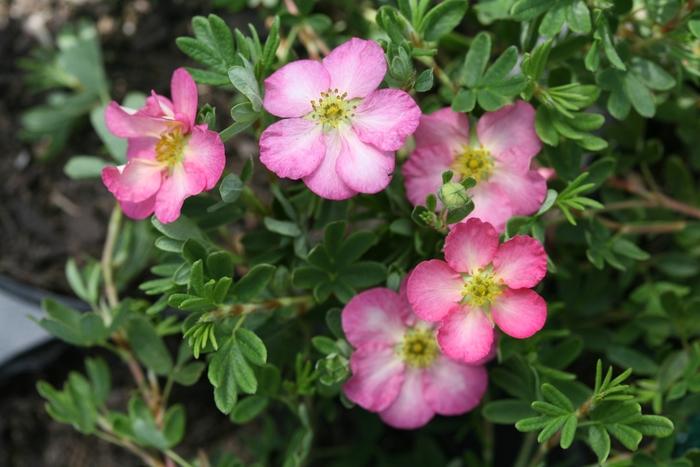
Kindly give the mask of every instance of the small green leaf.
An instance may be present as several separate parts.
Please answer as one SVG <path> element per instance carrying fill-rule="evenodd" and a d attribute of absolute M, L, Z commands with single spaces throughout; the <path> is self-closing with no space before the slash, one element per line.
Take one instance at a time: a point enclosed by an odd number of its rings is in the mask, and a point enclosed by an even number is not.
<path fill-rule="evenodd" d="M 465 0 L 444 0 L 438 4 L 427 13 L 424 18 L 419 29 L 423 33 L 423 37 L 428 41 L 436 41 L 450 32 L 459 24 L 466 13 L 469 3 Z"/>
<path fill-rule="evenodd" d="M 590 425 L 588 432 L 588 443 L 596 454 L 599 464 L 603 464 L 607 459 L 610 453 L 611 445 L 610 437 L 607 431 L 600 425 Z"/>
<path fill-rule="evenodd" d="M 245 328 L 239 328 L 236 332 L 236 341 L 243 355 L 248 361 L 257 366 L 261 366 L 265 364 L 267 360 L 267 350 L 263 341 L 253 332 Z"/>
<path fill-rule="evenodd" d="M 475 36 L 467 53 L 461 73 L 462 83 L 469 87 L 474 87 L 480 79 L 483 74 L 490 57 L 491 45 L 491 40 L 490 35 L 486 32 L 481 32 Z"/>
<path fill-rule="evenodd" d="M 267 397 L 257 395 L 253 395 L 241 400 L 235 407 L 231 414 L 231 419 L 234 423 L 243 424 L 247 423 L 255 418 L 267 408 L 269 401 Z"/>
<path fill-rule="evenodd" d="M 247 302 L 256 297 L 265 289 L 272 278 L 274 273 L 275 267 L 267 264 L 259 264 L 251 268 L 249 272 L 233 285 L 231 292 L 239 302 Z"/>
<path fill-rule="evenodd" d="M 139 315 L 134 315 L 129 318 L 126 324 L 127 337 L 130 345 L 137 357 L 147 368 L 152 369 L 156 374 L 165 375 L 170 371 L 173 365 L 172 357 L 168 351 L 163 340 L 157 333 L 155 328 L 148 319 Z"/>
<path fill-rule="evenodd" d="M 564 424 L 561 432 L 560 443 L 560 447 L 563 449 L 568 449 L 573 442 L 577 427 L 578 423 L 577 416 L 573 415 L 568 416 Z"/>

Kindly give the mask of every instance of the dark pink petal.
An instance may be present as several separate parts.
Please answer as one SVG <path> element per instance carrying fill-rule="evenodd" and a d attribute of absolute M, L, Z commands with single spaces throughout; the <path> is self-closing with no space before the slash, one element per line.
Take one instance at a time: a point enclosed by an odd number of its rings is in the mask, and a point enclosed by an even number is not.
<path fill-rule="evenodd" d="M 155 209 L 155 213 L 158 220 L 163 223 L 169 223 L 178 219 L 184 201 L 187 197 L 201 193 L 205 188 L 207 182 L 206 175 L 195 166 L 191 166 L 186 163 L 176 165 L 172 170 L 169 176 L 165 178 L 156 198 Z"/>
<path fill-rule="evenodd" d="M 474 205 L 474 209 L 467 218 L 477 218 L 492 225 L 501 234 L 505 229 L 505 224 L 513 215 L 513 211 L 508 197 L 499 185 L 486 181 L 482 181 L 469 191 Z"/>
<path fill-rule="evenodd" d="M 491 310 L 494 321 L 503 332 L 515 338 L 528 338 L 543 328 L 546 320 L 547 308 L 546 303 L 542 297 L 535 292 L 529 289 L 506 289 L 496 300 L 492 305 Z"/>
<path fill-rule="evenodd" d="M 377 412 L 385 410 L 396 400 L 404 380 L 404 364 L 398 356 L 392 346 L 369 344 L 356 350 L 350 357 L 351 377 L 345 384 L 343 388 L 344 393 L 349 399 L 367 410 Z"/>
<path fill-rule="evenodd" d="M 534 287 L 544 278 L 547 268 L 547 255 L 541 243 L 537 240 L 529 236 L 517 235 L 498 247 L 493 263 L 496 275 L 508 286 L 513 289 Z"/>
<path fill-rule="evenodd" d="M 400 342 L 406 330 L 402 317 L 409 304 L 403 302 L 397 293 L 388 288 L 375 288 L 365 291 L 352 298 L 346 305 L 341 313 L 342 326 L 348 341 L 356 348 L 367 344 L 374 343 L 389 345 L 394 345 Z"/>
<path fill-rule="evenodd" d="M 389 184 L 395 164 L 395 158 L 394 153 L 380 150 L 372 145 L 362 142 L 354 131 L 347 130 L 340 133 L 343 142 L 341 151 L 336 162 L 336 169 L 339 176 L 350 189 L 362 193 L 376 193 L 383 190 Z"/>
<path fill-rule="evenodd" d="M 459 274 L 443 261 L 437 260 L 430 260 L 419 263 L 409 276 L 407 286 L 407 297 L 416 315 L 429 322 L 439 322 L 452 311 L 459 308 L 459 302 L 463 299 L 462 291 L 465 283 Z"/>
<path fill-rule="evenodd" d="M 508 198 L 513 209 L 513 215 L 529 215 L 535 213 L 541 206 L 546 196 L 547 188 L 545 179 L 535 170 L 530 170 L 524 173 L 515 171 L 508 167 L 498 167 L 489 181 L 498 185 Z"/>
<path fill-rule="evenodd" d="M 121 138 L 152 137 L 158 138 L 162 133 L 170 130 L 181 123 L 158 118 L 128 112 L 113 100 L 105 110 L 105 123 L 110 132 Z"/>
<path fill-rule="evenodd" d="M 391 406 L 380 413 L 381 419 L 390 426 L 401 429 L 416 429 L 428 423 L 434 415 L 434 411 L 426 401 L 423 394 L 422 376 L 422 372 L 412 368 L 407 368 L 403 385 L 398 396 Z"/>
<path fill-rule="evenodd" d="M 456 225 L 446 237 L 444 251 L 446 261 L 454 271 L 472 273 L 490 263 L 497 251 L 499 243 L 499 236 L 493 226 L 473 217 L 462 224 Z"/>
<path fill-rule="evenodd" d="M 349 99 L 364 97 L 376 89 L 382 81 L 387 69 L 386 60 L 382 49 L 375 41 L 353 38 L 337 47 L 323 60 L 323 65 L 330 75 L 330 88 L 339 90 L 341 94 L 346 91 Z"/>
<path fill-rule="evenodd" d="M 144 219 L 150 216 L 154 211 L 156 195 L 155 195 L 143 201 L 135 203 L 124 201 L 119 201 L 120 206 L 125 215 L 131 219 L 140 220 Z"/>
<path fill-rule="evenodd" d="M 437 413 L 443 415 L 458 415 L 468 412 L 479 404 L 488 386 L 488 375 L 485 367 L 462 364 L 440 355 L 432 365 L 423 372 L 423 395 L 429 406 Z"/>
<path fill-rule="evenodd" d="M 301 118 L 290 118 L 281 120 L 269 126 L 262 134 L 260 138 L 260 160 L 266 167 L 280 177 L 294 179 L 300 179 L 312 173 L 316 170 L 324 156 L 326 151 L 323 139 L 322 126 L 312 121 Z"/>
<path fill-rule="evenodd" d="M 421 116 L 420 123 L 414 135 L 417 149 L 428 146 L 439 145 L 447 146 L 452 151 L 458 151 L 464 146 L 468 145 L 469 139 L 469 122 L 467 116 L 463 113 L 454 112 L 451 108 L 447 107 L 434 112 L 430 114 L 425 114 Z"/>
<path fill-rule="evenodd" d="M 418 125 L 421 113 L 413 98 L 405 92 L 397 89 L 382 89 L 373 92 L 364 99 L 355 111 L 355 115 L 352 119 L 352 127 L 362 141 L 385 151 L 396 151 L 402 147 L 407 137 L 413 133 Z"/>
<path fill-rule="evenodd" d="M 187 124 L 188 128 L 193 127 L 195 123 L 198 103 L 198 93 L 196 84 L 190 74 L 183 68 L 179 68 L 174 71 L 171 81 L 171 95 L 175 114 L 181 116 Z"/>
<path fill-rule="evenodd" d="M 151 197 L 158 191 L 161 186 L 162 176 L 164 169 L 162 165 L 154 161 L 142 159 L 132 159 L 124 166 L 117 167 L 111 166 L 105 167 L 102 171 L 102 178 L 103 182 L 110 192 L 120 201 L 135 202 L 141 202 Z"/>
<path fill-rule="evenodd" d="M 136 159 L 155 160 L 156 156 L 155 148 L 159 138 L 149 137 L 141 137 L 139 138 L 129 138 L 127 142 L 127 160 Z"/>
<path fill-rule="evenodd" d="M 490 354 L 494 337 L 494 332 L 492 324 L 482 310 L 464 305 L 451 313 L 442 321 L 438 330 L 437 341 L 444 354 L 453 359 L 464 363 L 473 364 L 480 361 Z"/>
<path fill-rule="evenodd" d="M 477 133 L 480 144 L 490 151 L 493 156 L 504 165 L 510 166 L 514 170 L 524 173 L 529 169 L 531 160 L 541 150 L 541 143 L 535 131 L 535 110 L 529 103 L 522 101 L 517 101 L 494 112 L 488 112 L 482 116 L 477 125 Z"/>
<path fill-rule="evenodd" d="M 327 91 L 330 86 L 330 78 L 327 71 L 320 62 L 309 60 L 298 60 L 285 65 L 267 78 L 264 82 L 265 93 L 263 103 L 264 108 L 270 113 L 279 117 L 300 117 L 312 112 L 311 100 L 319 100 L 321 92 Z"/>
<path fill-rule="evenodd" d="M 326 152 L 317 169 L 309 175 L 302 179 L 309 189 L 320 197 L 333 200 L 340 200 L 347 199 L 357 194 L 357 192 L 353 190 L 341 179 L 336 170 L 337 161 L 343 144 L 336 130 L 324 134 L 324 143 L 326 148 Z"/>
<path fill-rule="evenodd" d="M 442 173 L 450 169 L 450 167 L 454 160 L 454 153 L 446 146 L 427 146 L 415 150 L 410 156 L 402 168 L 407 197 L 413 205 L 421 205 L 425 203 L 426 197 L 430 194 L 434 194 L 438 191 L 442 184 Z"/>
<path fill-rule="evenodd" d="M 218 133 L 207 129 L 207 125 L 199 125 L 192 128 L 189 140 L 184 150 L 184 162 L 189 166 L 194 167 L 206 177 L 206 183 L 204 189 L 207 190 L 213 189 L 222 175 L 226 162 L 224 145 Z"/>

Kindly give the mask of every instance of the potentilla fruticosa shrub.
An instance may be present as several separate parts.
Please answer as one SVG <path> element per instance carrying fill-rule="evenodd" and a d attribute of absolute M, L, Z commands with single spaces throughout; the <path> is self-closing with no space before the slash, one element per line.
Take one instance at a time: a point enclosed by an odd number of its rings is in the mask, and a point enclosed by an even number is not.
<path fill-rule="evenodd" d="M 58 338 L 78 346 L 111 350 L 129 369 L 135 383 L 127 406 L 110 402 L 110 366 L 100 357 L 87 358 L 84 373 L 72 372 L 61 389 L 40 381 L 38 387 L 52 418 L 131 451 L 149 466 L 318 465 L 605 465 L 700 466 L 700 197 L 695 181 L 700 168 L 700 14 L 692 0 L 487 0 L 320 2 L 287 0 L 258 8 L 260 27 L 234 31 L 219 15 L 193 17 L 191 36 L 177 38 L 177 45 L 195 66 L 173 67 L 170 95 L 151 93 L 124 104 L 105 101 L 96 124 L 111 153 L 121 150 L 122 165 L 102 164 L 101 180 L 116 200 L 101 260 L 69 261 L 66 270 L 71 287 L 93 310 L 81 313 L 48 299 L 41 325 Z M 196 417 L 170 398 L 174 387 L 199 382 L 210 385 L 211 401 L 232 423 L 209 427 L 212 433 L 230 432 L 245 446 L 237 452 L 186 454 L 179 447 Z M 231 108 L 215 109 L 198 97 L 207 86 L 230 98 Z"/>

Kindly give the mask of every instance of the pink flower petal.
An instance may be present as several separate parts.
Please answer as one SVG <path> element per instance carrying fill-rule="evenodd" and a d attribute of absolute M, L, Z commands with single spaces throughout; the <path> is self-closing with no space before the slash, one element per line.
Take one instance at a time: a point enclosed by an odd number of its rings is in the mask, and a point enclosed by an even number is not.
<path fill-rule="evenodd" d="M 496 300 L 492 305 L 491 310 L 494 321 L 503 332 L 515 338 L 528 338 L 543 328 L 546 320 L 547 308 L 546 303 L 542 297 L 535 292 L 529 289 L 506 289 Z"/>
<path fill-rule="evenodd" d="M 469 122 L 467 116 L 463 113 L 454 112 L 451 108 L 447 107 L 434 112 L 430 114 L 425 114 L 421 116 L 420 123 L 414 135 L 416 142 L 416 149 L 428 146 L 439 145 L 447 146 L 452 151 L 457 151 L 469 143 Z"/>
<path fill-rule="evenodd" d="M 179 68 L 174 71 L 171 81 L 171 95 L 175 114 L 183 117 L 189 129 L 194 126 L 196 118 L 198 101 L 198 93 L 196 84 L 190 74 L 183 68 Z"/>
<path fill-rule="evenodd" d="M 488 376 L 485 367 L 462 364 L 441 355 L 423 374 L 423 395 L 429 406 L 437 413 L 443 415 L 458 415 L 468 412 L 479 404 L 488 386 Z"/>
<path fill-rule="evenodd" d="M 170 175 L 165 178 L 156 198 L 155 209 L 155 213 L 158 220 L 163 223 L 171 223 L 179 218 L 181 209 L 185 199 L 190 196 L 201 193 L 205 188 L 207 182 L 206 175 L 196 166 L 185 163 L 179 164 L 172 168 Z"/>
<path fill-rule="evenodd" d="M 103 182 L 108 189 L 118 200 L 138 203 L 143 201 L 154 195 L 161 188 L 162 174 L 164 169 L 162 165 L 154 161 L 142 159 L 132 159 L 124 166 L 117 167 L 111 166 L 105 167 L 102 172 L 102 178 Z"/>
<path fill-rule="evenodd" d="M 344 393 L 349 399 L 367 410 L 378 412 L 386 409 L 396 400 L 404 380 L 404 364 L 396 354 L 393 347 L 379 344 L 369 344 L 358 349 L 351 355 L 350 364 L 352 375 L 343 388 Z"/>
<path fill-rule="evenodd" d="M 264 82 L 265 93 L 263 105 L 268 112 L 279 117 L 300 117 L 312 112 L 311 100 L 319 100 L 321 92 L 327 91 L 330 86 L 330 77 L 323 65 L 319 62 L 311 60 L 298 60 L 285 65 L 267 78 Z"/>
<path fill-rule="evenodd" d="M 195 167 L 205 176 L 206 180 L 205 190 L 210 190 L 216 185 L 222 174 L 226 163 L 225 152 L 224 146 L 218 133 L 207 129 L 206 124 L 193 127 L 190 138 L 184 151 L 184 162 L 189 165 Z"/>
<path fill-rule="evenodd" d="M 262 134 L 260 138 L 260 160 L 267 168 L 282 178 L 300 179 L 314 172 L 324 157 L 326 150 L 323 139 L 322 126 L 312 121 L 301 118 L 290 118 L 281 120 L 269 126 Z"/>
<path fill-rule="evenodd" d="M 353 297 L 344 308 L 341 315 L 342 327 L 349 342 L 355 347 L 360 347 L 366 344 L 375 343 L 394 345 L 401 341 L 406 328 L 402 320 L 402 315 L 407 306 L 395 291 L 385 288 L 375 288 L 365 291 Z"/>
<path fill-rule="evenodd" d="M 513 289 L 534 287 L 544 278 L 547 268 L 547 255 L 541 243 L 537 240 L 528 236 L 518 235 L 505 242 L 498 248 L 493 261 L 495 272 L 499 278 L 503 280 L 506 285 Z"/>
<path fill-rule="evenodd" d="M 150 216 L 154 211 L 156 195 L 155 195 L 143 201 L 135 203 L 124 201 L 119 201 L 120 206 L 125 215 L 131 219 L 140 220 L 144 219 Z"/>
<path fill-rule="evenodd" d="M 435 194 L 439 189 L 442 184 L 442 173 L 450 169 L 451 164 L 454 160 L 454 153 L 446 146 L 439 146 L 428 146 L 417 149 L 411 154 L 402 168 L 407 197 L 413 205 L 420 205 L 425 203 L 426 197 L 430 194 Z"/>
<path fill-rule="evenodd" d="M 339 176 L 350 189 L 362 193 L 376 193 L 383 190 L 389 184 L 395 164 L 394 153 L 380 150 L 373 146 L 362 142 L 354 131 L 350 129 L 339 132 L 343 142 L 336 164 L 336 169 Z"/>
<path fill-rule="evenodd" d="M 513 209 L 513 215 L 529 215 L 535 213 L 541 206 L 546 196 L 547 186 L 545 179 L 535 170 L 530 170 L 524 173 L 516 171 L 508 167 L 498 167 L 489 181 L 498 185 L 508 198 Z"/>
<path fill-rule="evenodd" d="M 337 161 L 343 144 L 337 131 L 332 131 L 324 135 L 324 142 L 326 149 L 325 157 L 323 157 L 317 169 L 312 173 L 302 179 L 309 189 L 320 197 L 333 200 L 342 200 L 347 199 L 357 194 L 357 192 L 353 190 L 341 179 L 336 170 Z"/>
<path fill-rule="evenodd" d="M 444 249 L 446 262 L 456 271 L 472 273 L 490 263 L 497 251 L 499 243 L 499 236 L 493 226 L 478 219 L 472 218 L 461 224 L 455 226 L 446 237 Z"/>
<path fill-rule="evenodd" d="M 130 113 L 114 101 L 112 101 L 105 110 L 105 123 L 110 132 L 121 138 L 150 137 L 154 137 L 158 138 L 163 132 L 169 131 L 175 126 L 181 123 L 160 118 L 151 117 L 134 113 Z"/>
<path fill-rule="evenodd" d="M 166 97 L 160 95 L 151 90 L 151 95 L 146 98 L 146 103 L 142 108 L 138 110 L 137 114 L 154 117 L 161 117 L 174 118 L 175 112 L 173 103 Z"/>
<path fill-rule="evenodd" d="M 407 296 L 417 316 L 429 322 L 436 322 L 441 320 L 452 311 L 459 308 L 459 303 L 463 298 L 462 293 L 464 282 L 459 274 L 443 261 L 437 260 L 429 260 L 419 263 L 408 278 L 407 289 Z"/>
<path fill-rule="evenodd" d="M 353 38 L 337 47 L 323 60 L 323 65 L 330 75 L 330 88 L 337 89 L 342 93 L 346 91 L 349 99 L 364 97 L 376 89 L 382 81 L 387 69 L 386 60 L 382 49 L 375 41 Z"/>
<path fill-rule="evenodd" d="M 493 156 L 500 162 L 522 173 L 529 170 L 531 160 L 541 150 L 541 143 L 535 131 L 535 110 L 529 103 L 522 101 L 517 101 L 494 112 L 488 112 L 482 116 L 477 125 L 477 133 L 480 144 L 490 151 Z"/>
<path fill-rule="evenodd" d="M 406 370 L 404 382 L 399 394 L 395 401 L 386 409 L 380 412 L 380 416 L 383 421 L 394 428 L 405 429 L 416 429 L 428 423 L 434 415 L 434 411 L 426 401 L 423 394 L 423 383 L 422 372 L 412 368 Z"/>
<path fill-rule="evenodd" d="M 513 215 L 513 211 L 508 197 L 499 185 L 486 181 L 482 181 L 469 191 L 474 205 L 474 210 L 469 214 L 468 219 L 477 218 L 492 225 L 498 233 L 502 233 L 505 229 L 505 224 Z"/>
<path fill-rule="evenodd" d="M 494 337 L 493 327 L 486 315 L 481 309 L 471 308 L 465 305 L 449 314 L 440 324 L 437 337 L 438 343 L 444 354 L 453 359 L 466 363 L 476 363 L 485 358 L 491 350 Z"/>
<path fill-rule="evenodd" d="M 148 137 L 140 137 L 138 138 L 129 138 L 127 141 L 127 160 L 138 159 L 155 160 L 156 156 L 155 147 L 158 142 L 158 138 Z"/>
<path fill-rule="evenodd" d="M 413 133 L 418 125 L 421 114 L 420 110 L 413 99 L 406 92 L 395 89 L 382 89 L 373 92 L 364 99 L 358 107 L 352 121 L 353 128 L 362 141 L 385 151 L 396 151 L 402 147 L 407 137 Z"/>

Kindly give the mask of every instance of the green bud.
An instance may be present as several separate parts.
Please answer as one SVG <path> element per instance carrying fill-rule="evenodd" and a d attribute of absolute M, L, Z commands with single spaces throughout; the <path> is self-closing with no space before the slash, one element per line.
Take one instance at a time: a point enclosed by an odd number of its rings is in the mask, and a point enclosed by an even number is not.
<path fill-rule="evenodd" d="M 456 209 L 463 207 L 470 201 L 470 199 L 464 186 L 459 183 L 453 182 L 447 182 L 440 189 L 438 195 L 444 206 L 449 210 Z"/>

